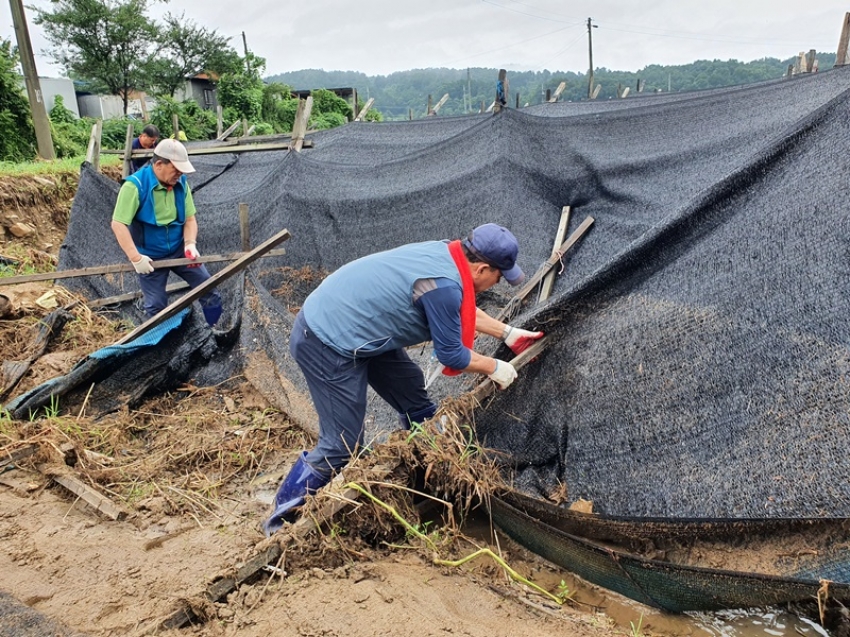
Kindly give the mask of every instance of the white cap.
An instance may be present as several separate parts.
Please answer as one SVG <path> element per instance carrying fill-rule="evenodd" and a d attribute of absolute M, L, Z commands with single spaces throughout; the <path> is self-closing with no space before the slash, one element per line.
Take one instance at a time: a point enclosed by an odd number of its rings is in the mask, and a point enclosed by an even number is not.
<path fill-rule="evenodd" d="M 188 154 L 184 145 L 178 141 L 173 139 L 163 139 L 157 145 L 154 150 L 154 154 L 164 159 L 168 159 L 179 171 L 185 174 L 196 172 L 188 158 Z"/>

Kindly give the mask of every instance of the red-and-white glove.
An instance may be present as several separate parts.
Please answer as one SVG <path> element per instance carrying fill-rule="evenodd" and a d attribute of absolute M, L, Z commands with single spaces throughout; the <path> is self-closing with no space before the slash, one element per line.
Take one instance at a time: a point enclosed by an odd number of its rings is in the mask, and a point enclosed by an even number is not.
<path fill-rule="evenodd" d="M 152 273 L 154 270 L 152 263 L 152 259 L 146 255 L 140 254 L 139 260 L 131 262 L 136 272 L 143 275 Z"/>
<path fill-rule="evenodd" d="M 199 258 L 199 254 L 196 248 L 196 243 L 186 243 L 184 247 L 184 252 L 185 258 L 195 260 Z M 187 267 L 198 267 L 202 264 L 187 264 L 186 268 Z"/>
<path fill-rule="evenodd" d="M 517 377 L 517 370 L 508 362 L 496 359 L 496 368 L 488 377 L 499 386 L 499 388 L 503 390 L 508 388 Z"/>
<path fill-rule="evenodd" d="M 507 325 L 503 334 L 503 339 L 505 343 L 514 353 L 518 355 L 530 347 L 534 342 L 545 336 L 542 331 L 533 332 L 517 328 Z"/>

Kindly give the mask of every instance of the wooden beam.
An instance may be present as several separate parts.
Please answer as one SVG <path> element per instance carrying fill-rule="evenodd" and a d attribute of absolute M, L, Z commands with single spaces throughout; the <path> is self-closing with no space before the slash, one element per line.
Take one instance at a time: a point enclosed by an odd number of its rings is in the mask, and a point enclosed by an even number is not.
<path fill-rule="evenodd" d="M 527 282 L 522 287 L 506 306 L 505 306 L 495 318 L 503 322 L 519 308 L 523 301 L 540 282 L 543 278 L 560 260 L 560 256 L 569 250 L 587 232 L 594 222 L 593 218 L 588 216 L 582 223 L 559 248 L 556 254 L 549 258 Z"/>
<path fill-rule="evenodd" d="M 439 111 L 442 106 L 447 102 L 449 98 L 449 93 L 445 93 L 438 102 L 433 108 L 431 114 L 436 115 Z"/>
<path fill-rule="evenodd" d="M 134 340 L 167 319 L 175 315 L 212 289 L 220 282 L 226 280 L 246 267 L 278 245 L 291 237 L 289 231 L 284 229 L 253 250 L 211 277 L 205 282 L 165 308 L 156 315 L 149 319 L 118 341 L 115 345 L 123 345 Z"/>
<path fill-rule="evenodd" d="M 235 143 L 225 146 L 186 148 L 188 155 L 192 156 L 234 153 L 272 151 L 277 150 L 289 150 L 292 142 L 282 142 L 280 143 L 256 144 L 244 144 L 240 145 Z M 153 151 L 133 151 L 132 157 L 153 157 Z M 302 148 L 312 148 L 313 144 L 311 140 L 302 140 Z M 122 154 L 123 151 L 104 149 L 101 154 Z"/>
<path fill-rule="evenodd" d="M 369 99 L 361 110 L 355 118 L 354 121 L 362 121 L 366 114 L 374 103 L 375 99 L 370 97 Z"/>
<path fill-rule="evenodd" d="M 559 84 L 554 93 L 550 99 L 547 101 L 551 103 L 557 102 L 560 96 L 566 88 L 566 82 L 561 81 Z"/>
<path fill-rule="evenodd" d="M 563 206 L 556 234 L 552 253 L 551 257 L 558 257 L 560 247 L 564 241 L 569 222 L 570 212 L 570 206 Z M 553 267 L 547 274 L 542 281 L 540 292 L 538 298 L 538 303 L 542 303 L 549 298 L 553 287 L 556 273 Z"/>
<path fill-rule="evenodd" d="M 0 277 L 0 286 L 39 281 L 44 281 L 95 275 L 99 275 L 135 271 L 132 263 L 122 263 L 99 266 L 94 266 L 78 269 L 9 277 Z M 153 261 L 152 264 L 155 269 L 168 268 L 185 265 L 205 263 L 212 263 L 237 260 L 246 256 L 245 252 L 220 255 L 206 255 L 194 260 L 185 258 L 172 259 Z M 282 256 L 286 253 L 284 249 L 270 250 L 262 257 Z"/>
<path fill-rule="evenodd" d="M 225 139 L 230 135 L 241 125 L 241 121 L 237 121 L 229 127 L 215 139 L 221 141 Z"/>
<path fill-rule="evenodd" d="M 86 306 L 93 309 L 106 306 L 133 300 L 143 296 L 143 292 L 139 290 L 109 297 L 105 297 L 100 299 L 96 299 L 85 303 Z M 189 288 L 189 284 L 183 281 L 178 283 L 168 284 L 166 287 L 166 293 L 170 293 L 183 290 Z"/>
<path fill-rule="evenodd" d="M 179 117 L 177 113 L 172 113 L 172 129 L 173 139 L 178 140 L 179 124 Z"/>
<path fill-rule="evenodd" d="M 223 131 L 223 107 L 219 104 L 216 108 L 217 125 L 216 134 L 216 138 L 219 139 L 221 138 Z"/>

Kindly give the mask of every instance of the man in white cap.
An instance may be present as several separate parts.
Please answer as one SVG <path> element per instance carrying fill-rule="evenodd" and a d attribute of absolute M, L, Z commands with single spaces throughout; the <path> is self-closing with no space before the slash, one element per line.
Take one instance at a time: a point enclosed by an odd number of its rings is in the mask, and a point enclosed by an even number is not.
<path fill-rule="evenodd" d="M 111 227 L 120 246 L 138 274 L 147 317 L 153 317 L 168 305 L 166 286 L 169 272 L 173 271 L 194 289 L 211 277 L 203 263 L 167 268 L 154 268 L 151 261 L 180 258 L 198 259 L 199 255 L 196 246 L 198 231 L 195 206 L 185 174 L 195 172 L 185 147 L 178 140 L 164 139 L 155 148 L 151 162 L 138 171 L 126 178 L 119 192 L 112 218 Z M 207 324 L 213 326 L 222 314 L 221 297 L 215 289 L 199 298 Z"/>
<path fill-rule="evenodd" d="M 499 338 L 517 355 L 545 335 L 504 324 L 477 307 L 475 295 L 493 287 L 503 278 L 512 285 L 521 285 L 525 275 L 517 263 L 519 246 L 516 237 L 506 228 L 490 222 L 477 227 L 463 240 L 414 243 L 367 256 L 344 265 L 325 279 L 306 299 L 295 320 L 290 338 L 290 352 L 304 375 L 319 418 L 319 440 L 313 449 L 302 453 L 277 491 L 273 515 L 264 523 L 264 531 L 269 536 L 295 517 L 305 498 L 329 482 L 335 472 L 347 464 L 353 451 L 362 444 L 368 385 L 397 411 L 403 429 L 434 416 L 438 407 L 428 396 L 422 370 L 411 360 L 404 348 L 431 340 L 444 374 L 477 373 L 487 375 L 504 390 L 518 377 L 510 362 L 479 354 L 472 349 L 476 331 Z"/>

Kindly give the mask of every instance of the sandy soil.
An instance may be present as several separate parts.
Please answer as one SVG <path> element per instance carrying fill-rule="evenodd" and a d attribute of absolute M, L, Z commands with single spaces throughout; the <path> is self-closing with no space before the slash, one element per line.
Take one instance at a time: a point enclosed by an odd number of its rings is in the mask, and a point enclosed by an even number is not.
<path fill-rule="evenodd" d="M 362 637 L 394 634 L 494 636 L 556 634 L 598 636 L 630 634 L 629 623 L 652 611 L 573 579 L 511 543 L 470 522 L 451 542 L 451 553 L 456 559 L 487 543 L 525 577 L 554 593 L 566 587 L 576 600 L 562 606 L 508 578 L 505 571 L 484 557 L 457 567 L 435 566 L 422 546 L 390 547 L 380 541 L 343 541 L 345 517 L 321 538 L 287 548 L 276 572 L 268 571 L 215 604 L 202 602 L 207 585 L 244 565 L 264 540 L 259 528 L 280 477 L 308 440 L 246 385 L 237 383 L 210 391 L 188 388 L 97 423 L 78 412 L 43 413 L 24 423 L 0 417 L 0 588 L 0 613 L 0 633 L 7 635 L 83 634 L 101 636 L 145 635 L 278 635 Z M 46 271 L 52 267 L 65 231 L 76 175 L 0 180 L 0 254 Z M 127 328 L 77 306 L 71 328 L 52 344 L 8 395 L 14 396 L 68 370 L 88 353 L 117 339 Z M 50 309 L 41 295 L 52 290 L 60 306 L 72 300 L 62 288 L 40 283 L 0 289 L 13 300 L 13 309 L 0 322 L 0 354 L 5 362 L 28 359 L 38 322 Z M 58 468 L 97 490 L 124 513 L 120 520 L 110 520 L 49 478 Z M 183 630 L 158 628 L 162 621 L 188 603 L 202 618 Z M 9 453 L 34 444 L 37 454 L 8 465 Z M 19 238 L 10 229 L 16 223 L 25 223 L 34 231 Z M 66 466 L 70 449 L 80 457 L 75 467 Z"/>

